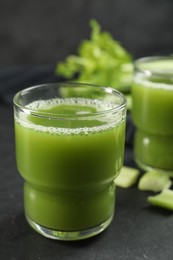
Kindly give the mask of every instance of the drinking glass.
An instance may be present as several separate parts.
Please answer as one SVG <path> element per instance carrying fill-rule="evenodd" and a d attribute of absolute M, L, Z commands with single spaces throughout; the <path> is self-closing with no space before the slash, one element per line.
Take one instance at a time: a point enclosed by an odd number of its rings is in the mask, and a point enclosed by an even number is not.
<path fill-rule="evenodd" d="M 169 56 L 153 57 L 147 57 L 136 60 L 135 65 L 134 82 L 132 88 L 132 96 L 133 100 L 132 117 L 137 130 L 136 131 L 134 143 L 134 153 L 136 162 L 142 169 L 147 170 L 155 169 L 165 172 L 173 172 L 173 57 Z"/>
<path fill-rule="evenodd" d="M 110 223 L 113 218 L 114 213 L 115 195 L 115 189 L 114 180 L 120 171 L 123 163 L 125 131 L 126 107 L 126 102 L 124 96 L 117 91 L 110 88 L 78 83 L 51 83 L 31 87 L 23 90 L 16 94 L 14 98 L 14 109 L 15 131 L 16 153 L 17 167 L 19 172 L 24 179 L 24 206 L 26 218 L 31 227 L 41 234 L 49 238 L 63 240 L 77 240 L 87 238 L 96 235 L 105 229 Z"/>

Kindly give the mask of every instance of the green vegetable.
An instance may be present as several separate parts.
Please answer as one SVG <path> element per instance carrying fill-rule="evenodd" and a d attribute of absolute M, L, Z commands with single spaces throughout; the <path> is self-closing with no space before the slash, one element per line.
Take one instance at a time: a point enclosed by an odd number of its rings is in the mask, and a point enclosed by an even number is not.
<path fill-rule="evenodd" d="M 170 179 L 169 175 L 166 174 L 161 172 L 155 171 L 151 171 L 144 174 L 139 181 L 138 186 L 139 189 L 141 190 L 145 190 L 157 192 L 161 191 L 165 189 L 167 189 L 172 185 L 172 181 Z"/>
<path fill-rule="evenodd" d="M 126 95 L 127 105 L 127 109 L 130 110 L 131 110 L 132 106 L 132 98 L 131 94 L 126 94 L 125 97 Z"/>
<path fill-rule="evenodd" d="M 77 51 L 77 55 L 71 55 L 66 58 L 64 62 L 60 62 L 56 67 L 56 73 L 68 79 L 73 79 L 75 76 L 75 81 L 100 85 L 112 87 L 118 89 L 122 91 L 129 89 L 131 82 L 133 70 L 132 62 L 132 58 L 130 54 L 124 49 L 118 41 L 114 40 L 109 32 L 102 32 L 99 24 L 94 20 L 90 20 L 91 30 L 91 39 L 82 41 Z"/>
<path fill-rule="evenodd" d="M 128 188 L 135 184 L 137 180 L 140 173 L 141 172 L 137 169 L 132 168 L 130 167 L 124 166 L 121 171 L 119 175 L 115 180 L 115 184 L 120 187 L 124 188 Z"/>
<path fill-rule="evenodd" d="M 173 211 L 173 190 L 165 189 L 167 190 L 163 190 L 160 194 L 153 196 L 149 196 L 148 198 L 148 202 L 153 205 L 159 207 L 160 207 Z"/>

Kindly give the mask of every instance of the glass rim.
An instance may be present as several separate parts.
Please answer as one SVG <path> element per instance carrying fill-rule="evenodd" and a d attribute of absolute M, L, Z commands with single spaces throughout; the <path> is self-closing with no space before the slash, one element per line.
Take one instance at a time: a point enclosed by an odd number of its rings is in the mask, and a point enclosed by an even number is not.
<path fill-rule="evenodd" d="M 171 55 L 156 55 L 143 57 L 139 58 L 134 61 L 134 69 L 137 71 L 142 72 L 149 75 L 149 74 L 162 76 L 169 77 L 173 77 L 173 69 L 170 70 L 165 70 L 161 68 L 157 68 L 151 69 L 153 68 L 147 68 L 147 65 L 146 68 L 142 68 L 142 66 L 139 66 L 143 64 L 157 61 L 172 60 L 172 65 L 173 63 L 173 54 L 169 54 Z M 173 68 L 173 66 L 171 67 Z"/>
<path fill-rule="evenodd" d="M 68 120 L 68 115 L 70 116 L 70 120 L 79 118 L 86 118 L 90 116 L 97 116 L 104 115 L 108 113 L 118 112 L 126 108 L 127 101 L 125 96 L 119 91 L 115 89 L 109 87 L 86 83 L 72 82 L 54 82 L 52 83 L 45 83 L 31 86 L 21 90 L 16 93 L 13 98 L 13 105 L 25 113 L 34 116 L 50 119 L 62 119 L 62 117 L 65 116 L 63 119 Z M 96 112 L 91 112 L 84 114 L 76 114 L 73 116 L 67 113 L 65 114 L 55 114 L 48 112 L 43 112 L 36 110 L 38 109 L 33 109 L 24 105 L 20 104 L 19 100 L 18 100 L 20 96 L 28 92 L 30 92 L 36 89 L 47 88 L 45 87 L 52 86 L 59 86 L 57 85 L 66 86 L 70 85 L 73 86 L 86 86 L 95 87 L 106 93 L 111 94 L 115 95 L 113 96 L 118 96 L 121 101 L 121 103 L 116 105 L 111 108 Z M 62 99 L 64 98 L 59 98 Z"/>

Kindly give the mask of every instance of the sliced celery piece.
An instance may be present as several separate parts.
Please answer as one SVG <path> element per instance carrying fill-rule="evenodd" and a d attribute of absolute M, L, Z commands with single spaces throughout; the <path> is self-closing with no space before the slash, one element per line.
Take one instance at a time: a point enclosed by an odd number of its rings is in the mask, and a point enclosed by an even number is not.
<path fill-rule="evenodd" d="M 163 190 L 160 194 L 152 196 L 149 196 L 147 200 L 150 204 L 155 206 L 160 207 L 173 211 L 173 190 L 168 189 L 164 189 L 166 190 Z"/>
<path fill-rule="evenodd" d="M 120 187 L 124 188 L 128 188 L 135 184 L 135 183 L 137 180 L 140 173 L 141 172 L 137 169 L 125 166 L 124 166 L 121 171 L 119 175 L 115 180 L 115 184 Z"/>
<path fill-rule="evenodd" d="M 157 192 L 161 191 L 165 189 L 168 189 L 172 184 L 172 180 L 171 182 L 170 178 L 168 174 L 157 171 L 149 171 L 151 172 L 146 172 L 140 179 L 138 185 L 139 190 L 143 190 Z"/>

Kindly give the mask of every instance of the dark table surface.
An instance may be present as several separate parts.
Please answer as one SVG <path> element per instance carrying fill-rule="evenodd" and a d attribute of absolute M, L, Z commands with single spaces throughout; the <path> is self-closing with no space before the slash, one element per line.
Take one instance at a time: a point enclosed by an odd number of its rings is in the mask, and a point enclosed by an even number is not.
<path fill-rule="evenodd" d="M 117 189 L 116 209 L 115 216 L 110 226 L 101 234 L 95 237 L 85 240 L 76 242 L 64 242 L 51 240 L 43 237 L 32 230 L 25 220 L 23 209 L 23 182 L 17 171 L 15 159 L 15 151 L 13 121 L 12 96 L 15 92 L 20 89 L 31 85 L 45 82 L 58 80 L 53 74 L 53 67 L 44 67 L 32 69 L 24 68 L 0 70 L 0 170 L 0 259 L 5 260 L 35 260 L 39 259 L 48 260 L 60 259 L 103 260 L 109 259 L 124 260 L 144 260 L 149 259 L 166 260 L 173 259 L 173 214 L 164 210 L 149 206 L 146 200 L 148 193 L 139 191 L 136 186 L 129 189 Z M 127 123 L 127 137 L 125 153 L 125 165 L 134 166 L 132 141 L 133 135 L 133 127 L 129 121 Z"/>

